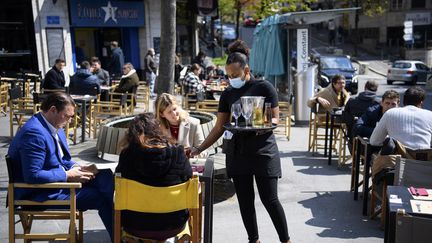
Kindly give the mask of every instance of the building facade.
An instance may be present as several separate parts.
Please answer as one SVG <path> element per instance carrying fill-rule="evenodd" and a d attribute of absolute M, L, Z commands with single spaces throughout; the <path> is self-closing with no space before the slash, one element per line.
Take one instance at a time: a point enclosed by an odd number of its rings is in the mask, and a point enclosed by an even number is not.
<path fill-rule="evenodd" d="M 131 62 L 140 75 L 144 65 L 143 60 L 149 48 L 154 48 L 159 54 L 161 22 L 161 2 L 157 0 L 70 0 L 66 1 L 52 0 L 3 0 L 0 10 L 0 71 L 17 71 L 23 70 L 40 71 L 44 74 L 51 68 L 56 58 L 60 58 L 66 60 L 66 76 L 72 75 L 76 69 L 78 63 L 96 56 L 101 60 L 103 68 L 108 68 L 111 54 L 110 41 L 117 41 L 125 56 L 125 62 Z M 197 52 L 196 15 L 189 0 L 177 0 L 177 45 L 176 52 L 182 56 L 182 60 L 191 60 Z"/>

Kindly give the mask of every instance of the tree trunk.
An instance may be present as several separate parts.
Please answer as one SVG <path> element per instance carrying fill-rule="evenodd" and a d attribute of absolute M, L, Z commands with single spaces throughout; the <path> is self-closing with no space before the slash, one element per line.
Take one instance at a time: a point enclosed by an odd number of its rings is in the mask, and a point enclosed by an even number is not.
<path fill-rule="evenodd" d="M 236 16 L 236 30 L 235 28 L 236 39 L 239 39 L 239 33 L 240 23 L 241 7 L 242 7 L 240 1 L 241 0 L 236 0 L 236 11 L 237 9 Z"/>
<path fill-rule="evenodd" d="M 157 79 L 156 86 L 156 91 L 158 95 L 165 93 L 173 93 L 174 83 L 174 75 L 176 35 L 176 0 L 162 0 L 161 3 L 161 26 L 160 49 L 159 74 Z"/>
<path fill-rule="evenodd" d="M 358 25 L 359 21 L 359 10 L 356 10 L 355 15 L 355 32 L 354 39 L 355 37 L 354 44 L 354 56 L 357 57 L 358 57 L 358 53 L 359 35 Z M 359 0 L 356 0 L 356 7 L 359 7 Z"/>

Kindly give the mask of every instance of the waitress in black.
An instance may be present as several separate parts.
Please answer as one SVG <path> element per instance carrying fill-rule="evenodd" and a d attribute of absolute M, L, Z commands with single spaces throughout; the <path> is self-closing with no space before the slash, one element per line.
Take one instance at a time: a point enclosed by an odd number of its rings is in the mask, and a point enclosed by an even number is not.
<path fill-rule="evenodd" d="M 231 105 L 240 101 L 240 96 L 265 96 L 265 102 L 271 103 L 273 118 L 273 123 L 277 123 L 279 118 L 278 96 L 274 87 L 267 81 L 254 79 L 248 66 L 248 49 L 242 41 L 238 41 L 229 47 L 229 55 L 226 64 L 226 72 L 230 80 L 230 85 L 222 94 L 220 98 L 216 125 L 202 144 L 191 149 L 191 156 L 197 155 L 215 142 L 224 134 L 224 144 L 226 156 L 227 175 L 233 179 L 234 184 L 239 203 L 242 219 L 247 232 L 250 243 L 260 242 L 259 238 L 254 201 L 255 196 L 253 182 L 255 178 L 260 198 L 269 214 L 276 229 L 281 242 L 290 242 L 284 210 L 278 198 L 277 189 L 278 180 L 281 176 L 281 169 L 279 153 L 274 134 L 270 131 L 263 134 L 258 134 L 254 132 L 229 134 L 225 134 L 223 125 L 231 121 Z"/>

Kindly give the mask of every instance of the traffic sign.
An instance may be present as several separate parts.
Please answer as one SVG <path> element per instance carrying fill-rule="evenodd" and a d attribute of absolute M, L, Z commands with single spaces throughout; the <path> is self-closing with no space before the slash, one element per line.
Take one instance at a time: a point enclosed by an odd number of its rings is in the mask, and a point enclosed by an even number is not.
<path fill-rule="evenodd" d="M 413 21 L 411 20 L 407 21 L 404 21 L 404 27 L 407 28 L 412 28 L 413 26 Z"/>
<path fill-rule="evenodd" d="M 413 40 L 413 35 L 411 34 L 405 34 L 403 37 L 403 38 L 405 41 L 409 41 Z"/>
<path fill-rule="evenodd" d="M 408 34 L 412 35 L 413 33 L 413 29 L 411 28 L 405 28 L 404 30 L 404 34 Z"/>

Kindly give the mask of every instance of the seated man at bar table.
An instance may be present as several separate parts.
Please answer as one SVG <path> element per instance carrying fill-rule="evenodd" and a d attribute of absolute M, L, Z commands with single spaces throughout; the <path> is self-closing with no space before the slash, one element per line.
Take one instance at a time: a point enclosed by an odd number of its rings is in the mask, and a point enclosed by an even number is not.
<path fill-rule="evenodd" d="M 101 91 L 99 81 L 97 77 L 97 76 L 92 73 L 92 69 L 88 61 L 83 61 L 80 66 L 80 70 L 79 68 L 76 73 L 71 77 L 69 88 L 70 88 L 70 92 L 71 94 L 82 95 L 93 95 L 100 94 Z"/>
<path fill-rule="evenodd" d="M 101 63 L 98 57 L 93 57 L 91 60 L 92 73 L 96 75 L 99 81 L 99 84 L 102 85 L 109 85 L 110 77 L 108 71 L 104 69 L 101 67 Z"/>
<path fill-rule="evenodd" d="M 347 127 L 347 132 L 348 140 L 350 145 L 349 147 L 351 151 L 352 145 L 352 141 L 354 137 L 353 134 L 353 127 L 356 119 L 362 116 L 370 106 L 376 105 L 378 104 L 376 92 L 378 88 L 378 84 L 375 80 L 370 80 L 365 83 L 364 91 L 360 93 L 357 97 L 349 99 L 345 107 L 343 114 L 343 118 L 346 123 Z"/>
<path fill-rule="evenodd" d="M 400 98 L 398 92 L 394 90 L 387 90 L 383 95 L 380 104 L 374 105 L 368 108 L 364 114 L 357 120 L 353 128 L 353 137 L 359 136 L 361 137 L 365 137 L 369 138 L 371 135 L 377 123 L 381 118 L 385 112 L 392 108 L 398 107 L 400 102 Z"/>
<path fill-rule="evenodd" d="M 318 103 L 320 105 L 318 113 L 325 113 L 325 111 L 330 111 L 334 108 L 341 107 L 345 106 L 350 97 L 348 92 L 345 89 L 345 76 L 337 74 L 332 78 L 332 82 L 326 88 L 322 89 L 314 96 L 308 100 L 307 105 L 310 107 L 312 107 Z"/>
<path fill-rule="evenodd" d="M 126 63 L 123 67 L 123 74 L 121 78 L 119 86 L 113 91 L 116 92 L 121 93 L 125 93 L 127 92 L 132 93 L 133 89 L 139 85 L 139 78 L 134 67 L 131 63 Z"/>
<path fill-rule="evenodd" d="M 56 59 L 54 65 L 45 75 L 43 86 L 44 89 L 64 89 L 65 83 L 65 77 L 63 71 L 63 70 L 65 66 L 65 61 L 62 59 Z"/>
<path fill-rule="evenodd" d="M 62 128 L 66 125 L 74 115 L 75 104 L 73 100 L 69 95 L 60 92 L 56 92 L 49 95 L 43 102 L 41 108 L 42 111 L 36 114 L 20 129 L 11 143 L 8 152 L 9 157 L 13 160 L 15 170 L 12 173 L 16 182 L 35 183 L 33 184 L 59 182 L 79 182 L 83 183 L 82 188 L 77 190 L 76 198 L 77 208 L 79 210 L 97 209 L 100 216 L 110 236 L 112 236 L 113 208 L 113 176 L 111 170 L 98 170 L 92 166 L 84 166 L 72 161 L 68 147 L 65 134 Z M 15 194 L 17 200 L 27 199 L 36 201 L 57 200 L 68 200 L 70 197 L 70 190 L 16 189 Z"/>
<path fill-rule="evenodd" d="M 418 149 L 426 149 L 431 148 L 432 136 L 432 111 L 421 108 L 426 95 L 425 91 L 417 87 L 406 89 L 403 100 L 404 107 L 394 108 L 386 112 L 378 123 L 373 132 L 370 139 L 371 146 L 381 146 L 386 137 L 388 136 L 396 140 L 405 146 L 415 150 Z"/>

